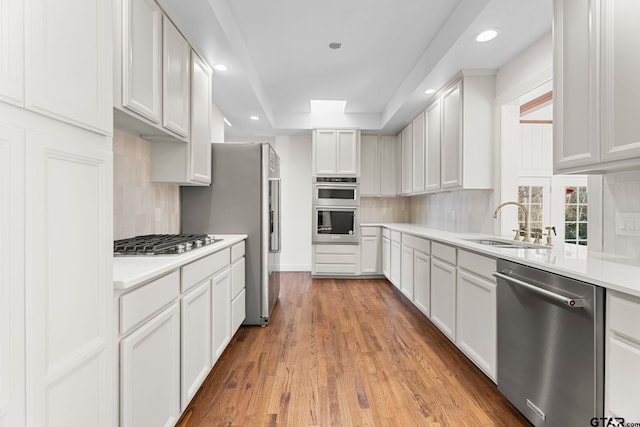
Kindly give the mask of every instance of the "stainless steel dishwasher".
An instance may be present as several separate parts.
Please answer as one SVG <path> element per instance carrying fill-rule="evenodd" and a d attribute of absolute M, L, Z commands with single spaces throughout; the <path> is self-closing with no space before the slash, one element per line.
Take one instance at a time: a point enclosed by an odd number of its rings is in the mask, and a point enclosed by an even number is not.
<path fill-rule="evenodd" d="M 496 276 L 497 280 L 497 332 L 498 360 L 497 381 L 499 390 L 536 426 L 588 426 L 593 417 L 602 417 L 604 412 L 603 384 L 604 370 L 604 289 L 590 284 L 504 260 L 498 260 Z"/>

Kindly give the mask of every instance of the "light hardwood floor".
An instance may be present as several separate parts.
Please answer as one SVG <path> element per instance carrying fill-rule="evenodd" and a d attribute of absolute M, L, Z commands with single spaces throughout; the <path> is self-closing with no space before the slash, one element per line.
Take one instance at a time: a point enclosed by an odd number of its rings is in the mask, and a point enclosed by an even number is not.
<path fill-rule="evenodd" d="M 242 327 L 235 336 L 178 423 L 180 427 L 209 426 L 524 426 L 530 425 L 497 390 L 496 386 L 485 376 L 386 280 L 350 280 L 312 279 L 308 273 L 283 273 L 280 298 L 268 327 Z"/>

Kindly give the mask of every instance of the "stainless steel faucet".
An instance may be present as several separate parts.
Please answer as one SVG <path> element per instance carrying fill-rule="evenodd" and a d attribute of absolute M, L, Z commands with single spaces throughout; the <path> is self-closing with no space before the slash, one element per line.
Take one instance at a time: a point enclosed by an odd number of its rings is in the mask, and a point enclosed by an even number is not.
<path fill-rule="evenodd" d="M 507 205 L 514 205 L 518 206 L 522 210 L 524 214 L 525 228 L 525 233 L 522 241 L 527 242 L 531 241 L 530 240 L 529 216 L 528 209 L 524 204 L 518 202 L 512 201 L 508 201 L 499 205 L 495 210 L 494 215 L 494 219 L 497 219 L 499 210 L 503 207 Z M 517 230 L 514 240 L 519 240 L 519 230 Z"/>

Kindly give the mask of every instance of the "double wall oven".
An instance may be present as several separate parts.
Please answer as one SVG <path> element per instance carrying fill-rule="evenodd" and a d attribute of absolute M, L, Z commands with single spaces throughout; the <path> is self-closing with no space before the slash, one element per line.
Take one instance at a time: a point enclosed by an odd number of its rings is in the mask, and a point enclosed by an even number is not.
<path fill-rule="evenodd" d="M 360 207 L 358 178 L 352 177 L 316 177 L 313 186 L 313 232 L 312 239 L 313 243 L 336 243 L 359 244 L 359 208 Z"/>

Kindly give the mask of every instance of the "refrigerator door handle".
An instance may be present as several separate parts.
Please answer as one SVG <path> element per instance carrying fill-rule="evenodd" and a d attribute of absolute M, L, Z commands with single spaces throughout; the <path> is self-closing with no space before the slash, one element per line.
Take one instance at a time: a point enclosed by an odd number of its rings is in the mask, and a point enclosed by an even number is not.
<path fill-rule="evenodd" d="M 269 178 L 271 189 L 270 223 L 271 238 L 270 239 L 270 248 L 272 252 L 281 252 L 281 221 L 280 210 L 281 208 L 280 191 L 281 178 Z"/>

